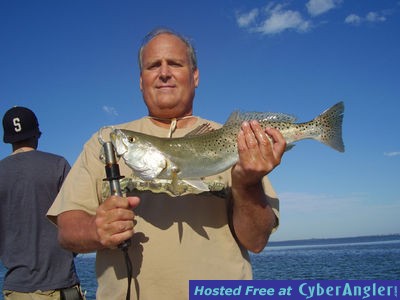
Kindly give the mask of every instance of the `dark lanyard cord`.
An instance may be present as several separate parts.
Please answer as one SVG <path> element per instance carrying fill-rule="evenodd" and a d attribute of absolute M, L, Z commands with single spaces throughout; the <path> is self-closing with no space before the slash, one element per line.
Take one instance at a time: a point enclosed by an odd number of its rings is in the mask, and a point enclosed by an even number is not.
<path fill-rule="evenodd" d="M 127 272 L 128 284 L 126 298 L 126 300 L 130 300 L 131 287 L 132 275 L 132 264 L 128 251 L 128 247 L 125 247 L 121 248 L 124 253 L 125 260 Z"/>

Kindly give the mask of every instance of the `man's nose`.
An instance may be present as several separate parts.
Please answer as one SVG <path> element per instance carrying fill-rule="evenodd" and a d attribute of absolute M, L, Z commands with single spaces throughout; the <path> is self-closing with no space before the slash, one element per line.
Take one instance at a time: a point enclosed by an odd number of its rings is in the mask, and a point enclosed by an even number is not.
<path fill-rule="evenodd" d="M 163 62 L 161 65 L 160 70 L 160 74 L 159 74 L 161 79 L 169 79 L 167 78 L 171 77 L 171 71 L 169 65 L 167 63 Z"/>

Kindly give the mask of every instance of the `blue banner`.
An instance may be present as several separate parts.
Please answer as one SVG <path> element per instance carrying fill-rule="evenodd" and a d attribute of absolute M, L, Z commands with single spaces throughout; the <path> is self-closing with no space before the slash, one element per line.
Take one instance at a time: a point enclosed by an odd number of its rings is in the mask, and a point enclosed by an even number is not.
<path fill-rule="evenodd" d="M 314 299 L 318 300 L 333 299 L 374 299 L 398 299 L 400 288 L 400 280 L 191 280 L 189 283 L 189 300 L 228 299 L 246 300 L 287 299 Z"/>

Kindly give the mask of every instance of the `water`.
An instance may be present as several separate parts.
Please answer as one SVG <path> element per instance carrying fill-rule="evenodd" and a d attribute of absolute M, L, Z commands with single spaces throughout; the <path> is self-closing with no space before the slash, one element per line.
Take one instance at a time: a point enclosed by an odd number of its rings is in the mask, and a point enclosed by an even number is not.
<path fill-rule="evenodd" d="M 391 236 L 350 238 L 344 239 L 310 240 L 303 241 L 273 242 L 261 253 L 256 255 L 251 255 L 254 273 L 254 279 L 308 279 L 345 279 L 400 280 L 400 234 Z M 95 292 L 97 285 L 94 272 L 95 254 L 78 255 L 76 262 L 77 269 L 83 289 L 87 292 L 87 300 L 95 300 Z M 0 265 L 0 284 L 1 286 L 5 270 Z M 0 299 L 4 300 L 1 294 Z"/>
<path fill-rule="evenodd" d="M 86 296 L 87 300 L 92 300 L 96 299 L 96 294 L 97 284 L 95 272 L 95 254 L 87 254 L 83 255 L 78 255 L 76 259 L 75 258 L 77 272 L 80 279 L 83 290 L 86 291 Z"/>
<path fill-rule="evenodd" d="M 370 242 L 339 244 L 294 246 L 282 246 L 266 248 L 263 252 L 258 255 L 251 255 L 255 279 L 333 279 L 365 279 L 400 280 L 400 240 L 393 241 Z"/>

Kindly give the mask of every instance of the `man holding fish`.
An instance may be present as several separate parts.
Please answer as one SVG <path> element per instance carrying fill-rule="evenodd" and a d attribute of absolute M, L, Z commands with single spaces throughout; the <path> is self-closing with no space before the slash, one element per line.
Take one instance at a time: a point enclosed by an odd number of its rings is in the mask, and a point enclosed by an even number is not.
<path fill-rule="evenodd" d="M 81 253 L 97 251 L 96 268 L 98 283 L 97 299 L 124 299 L 126 290 L 124 262 L 118 245 L 127 240 L 131 241 L 129 252 L 133 265 L 133 279 L 131 295 L 134 299 L 187 299 L 189 279 L 252 279 L 252 273 L 248 250 L 256 253 L 263 250 L 271 233 L 278 225 L 278 199 L 266 176 L 279 164 L 286 147 L 286 141 L 277 129 L 261 127 L 257 121 L 248 120 L 242 123 L 235 137 L 237 160 L 232 167 L 220 173 L 200 178 L 180 178 L 179 167 L 172 167 L 171 179 L 154 176 L 147 177 L 141 174 L 141 169 L 133 170 L 123 159 L 119 161 L 121 172 L 125 177 L 121 182 L 125 197 L 111 196 L 104 178 L 104 162 L 99 158 L 102 148 L 95 134 L 85 145 L 81 154 L 71 170 L 54 204 L 48 212 L 48 217 L 58 225 L 60 243 L 69 250 Z M 199 74 L 195 52 L 188 40 L 173 31 L 162 29 L 149 33 L 139 52 L 140 76 L 140 86 L 148 112 L 148 116 L 113 128 L 140 132 L 150 136 L 162 137 L 162 141 L 185 136 L 202 135 L 201 131 L 208 131 L 220 128 L 220 124 L 193 115 L 193 103 L 196 89 L 199 83 Z M 159 151 L 145 150 L 148 160 L 164 153 Z M 172 193 L 168 186 L 172 181 L 180 192 L 174 188 Z M 196 182 L 202 182 L 205 190 L 198 189 Z M 108 137 L 106 128 L 101 133 L 102 138 Z M 118 147 L 114 138 L 114 147 Z M 201 168 L 193 164 L 192 168 Z"/>

